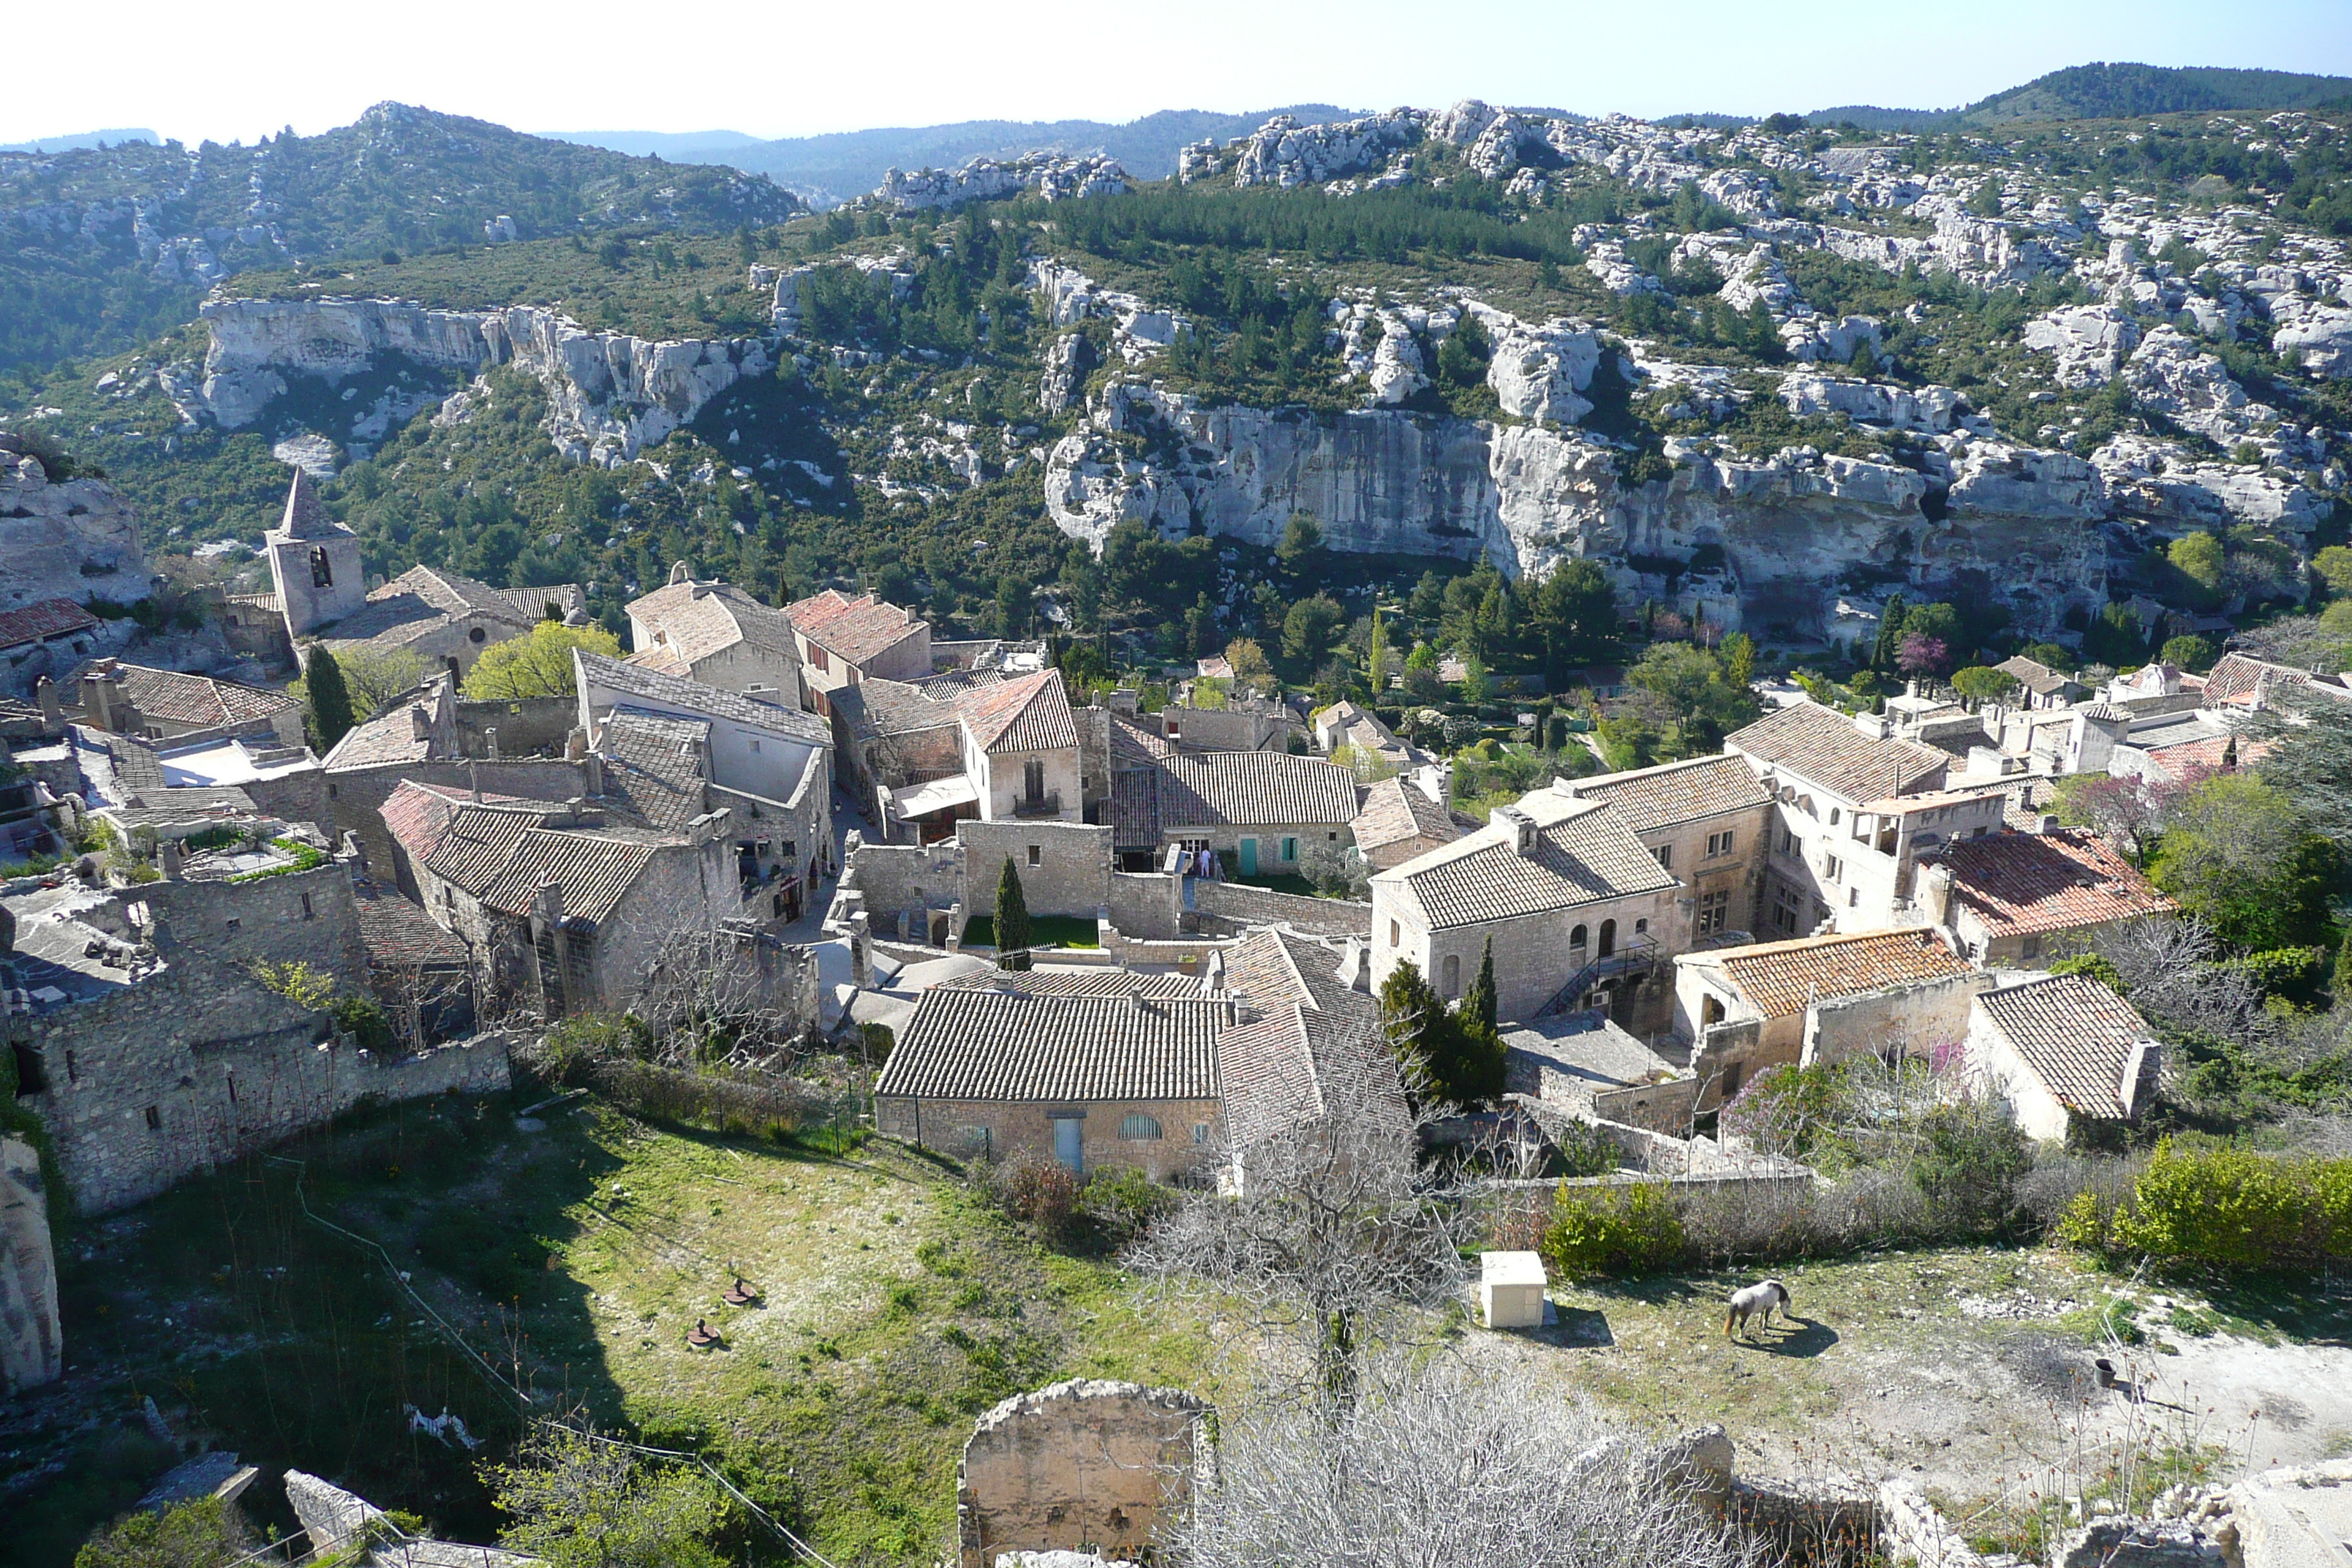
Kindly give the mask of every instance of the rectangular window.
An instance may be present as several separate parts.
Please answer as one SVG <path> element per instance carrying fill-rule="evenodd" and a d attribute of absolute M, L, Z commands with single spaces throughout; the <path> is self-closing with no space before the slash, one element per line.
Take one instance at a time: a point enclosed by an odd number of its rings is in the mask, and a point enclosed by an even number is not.
<path fill-rule="evenodd" d="M 1720 889 L 1701 895 L 1698 906 L 1697 931 L 1703 934 L 1721 931 L 1727 928 L 1730 895 L 1728 889 Z"/>
<path fill-rule="evenodd" d="M 829 655 L 826 649 L 820 645 L 811 644 L 809 662 L 814 668 L 820 671 L 829 670 Z"/>
<path fill-rule="evenodd" d="M 1781 932 L 1792 934 L 1798 930 L 1801 922 L 1801 900 L 1796 891 L 1783 885 L 1776 885 L 1774 906 L 1771 916 L 1773 927 Z"/>
<path fill-rule="evenodd" d="M 68 1050 L 66 1054 L 67 1071 L 69 1084 L 78 1083 L 78 1063 L 75 1051 Z"/>
<path fill-rule="evenodd" d="M 1195 1145 L 1207 1145 L 1211 1138 L 1211 1125 L 1206 1123 L 1196 1123 L 1192 1130 L 1192 1141 Z"/>
<path fill-rule="evenodd" d="M 1298 858 L 1298 840 L 1295 837 L 1286 837 L 1282 840 L 1282 859 L 1286 862 L 1296 862 Z"/>
<path fill-rule="evenodd" d="M 1843 868 L 1841 860 L 1836 856 L 1824 856 L 1824 876 L 1829 881 L 1835 882 L 1842 880 Z"/>
<path fill-rule="evenodd" d="M 1708 858 L 1716 858 L 1732 853 L 1735 847 L 1735 834 L 1729 830 L 1711 835 L 1707 837 L 1706 853 Z"/>
<path fill-rule="evenodd" d="M 1673 846 L 1668 844 L 1655 847 L 1654 850 L 1654 857 L 1660 868 L 1671 869 L 1673 862 Z"/>
<path fill-rule="evenodd" d="M 1795 857 L 1799 855 L 1798 841 L 1795 834 L 1792 829 L 1783 828 L 1780 836 L 1780 852 L 1785 856 Z"/>
<path fill-rule="evenodd" d="M 1027 847 L 1027 864 L 1034 868 L 1042 865 L 1042 846 L 1033 844 Z"/>
<path fill-rule="evenodd" d="M 237 1095 L 233 1073 L 225 1074 L 225 1079 L 229 1100 L 233 1104 L 237 1103 Z"/>
<path fill-rule="evenodd" d="M 755 738 L 749 741 L 749 748 L 751 753 L 756 754 L 761 753 L 761 742 Z"/>
<path fill-rule="evenodd" d="M 161 1130 L 163 1123 L 159 1107 L 151 1105 L 144 1110 L 144 1119 L 146 1126 L 151 1130 Z"/>
<path fill-rule="evenodd" d="M 2027 960 L 2033 960 L 2039 957 L 2041 950 L 2041 938 L 2037 935 L 2030 934 L 2023 937 L 2021 943 L 2021 956 Z"/>
<path fill-rule="evenodd" d="M 302 919 L 307 921 L 315 919 L 310 895 L 306 892 L 299 895 L 299 900 L 302 912 Z"/>
<path fill-rule="evenodd" d="M 1389 926 L 1390 942 L 1392 948 L 1398 946 L 1400 942 L 1400 924 L 1392 919 Z"/>

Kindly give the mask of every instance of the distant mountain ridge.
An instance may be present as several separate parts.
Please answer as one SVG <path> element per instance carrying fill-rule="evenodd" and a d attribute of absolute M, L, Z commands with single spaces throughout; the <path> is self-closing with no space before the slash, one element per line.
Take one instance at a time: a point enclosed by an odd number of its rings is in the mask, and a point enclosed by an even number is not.
<path fill-rule="evenodd" d="M 864 195 L 880 184 L 888 168 L 952 167 L 976 156 L 1009 157 L 1041 149 L 1069 152 L 1100 151 L 1118 159 L 1134 177 L 1149 180 L 1169 177 L 1182 146 L 1207 138 L 1228 139 L 1255 130 L 1274 115 L 1288 113 L 1307 123 L 1349 118 L 1364 111 L 1326 104 L 1297 104 L 1241 113 L 1165 110 L 1123 124 L 1084 120 L 1050 121 L 973 121 L 926 127 L 889 127 L 761 142 L 731 132 L 659 133 L 632 132 L 543 133 L 551 138 L 636 153 L 720 163 L 769 177 L 823 205 Z"/>
<path fill-rule="evenodd" d="M 0 144 L 0 153 L 49 153 L 101 147 L 110 147 L 132 142 L 158 144 L 161 139 L 151 128 L 120 128 L 37 138 L 30 141 Z"/>
<path fill-rule="evenodd" d="M 2269 70 L 2219 68 L 2161 68 L 2126 62 L 2095 62 L 2055 71 L 1958 109 L 1932 110 L 1851 104 L 1814 111 L 1805 118 L 1818 126 L 1849 122 L 1870 131 L 1936 131 L 1990 128 L 2025 121 L 2121 118 L 2196 111 L 2275 112 L 2285 110 L 2307 110 L 2352 97 L 2352 78 Z"/>

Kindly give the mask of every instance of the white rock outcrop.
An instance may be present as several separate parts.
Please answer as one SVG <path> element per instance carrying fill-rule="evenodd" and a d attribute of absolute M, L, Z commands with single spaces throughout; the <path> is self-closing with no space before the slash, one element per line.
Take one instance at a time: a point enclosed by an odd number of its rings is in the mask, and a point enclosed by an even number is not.
<path fill-rule="evenodd" d="M 1387 163 L 1391 153 L 1417 143 L 1423 138 L 1425 117 L 1418 110 L 1401 109 L 1354 120 L 1302 127 L 1288 114 L 1275 117 L 1232 149 L 1233 183 L 1237 185 L 1272 184 L 1284 188 L 1318 184 Z M 1223 164 L 1213 150 L 1193 157 L 1192 179 Z"/>
<path fill-rule="evenodd" d="M 1600 336 L 1589 324 L 1559 319 L 1532 328 L 1499 312 L 1485 312 L 1482 318 L 1494 343 L 1486 378 L 1504 412 L 1517 417 L 1573 426 L 1592 410 L 1592 402 L 1580 395 L 1587 391 L 1604 353 Z"/>
<path fill-rule="evenodd" d="M 2068 456 L 1975 442 L 1955 458 L 1948 491 L 1914 468 L 1792 449 L 1767 458 L 1723 458 L 1670 440 L 1668 477 L 1636 485 L 1620 482 L 1620 452 L 1581 432 L 1370 410 L 1331 416 L 1205 404 L 1165 390 L 1114 382 L 1095 402 L 1089 425 L 1059 441 L 1047 459 L 1046 507 L 1059 528 L 1098 547 L 1113 524 L 1133 518 L 1178 537 L 1197 530 L 1272 546 L 1294 512 L 1315 515 L 1333 549 L 1486 558 L 1509 574 L 1544 575 L 1567 558 L 1688 557 L 1702 545 L 1720 545 L 1728 566 L 1706 610 L 1710 619 L 1818 635 L 1834 614 L 1843 581 L 1859 566 L 1899 573 L 1906 594 L 1972 591 L 2000 601 L 2035 636 L 2058 631 L 2069 608 L 2095 609 L 2105 600 L 2105 484 L 2091 465 Z M 1147 461 L 1113 438 L 1122 431 L 1143 435 L 1170 458 Z M 1633 600 L 1664 588 L 1617 565 L 1620 591 Z"/>
<path fill-rule="evenodd" d="M 551 395 L 551 438 L 568 458 L 608 466 L 629 459 L 691 419 L 707 401 L 741 378 L 772 369 L 769 345 L 758 339 L 650 341 L 619 333 L 589 331 L 568 319 L 535 306 L 488 311 L 433 310 L 407 301 L 355 300 L 210 300 L 200 310 L 213 334 L 204 368 L 202 406 L 222 428 L 246 428 L 290 387 L 289 376 L 313 376 L 331 386 L 396 356 L 414 364 L 470 377 L 494 365 L 510 363 L 538 377 Z"/>
<path fill-rule="evenodd" d="M 128 603 L 146 596 L 152 585 L 131 505 L 103 480 L 79 479 L 52 483 L 39 459 L 24 453 L 17 438 L 0 432 L 0 612 L 48 599 L 66 598 L 81 604 L 95 595 Z"/>
<path fill-rule="evenodd" d="M 2138 326 L 2132 313 L 2114 304 L 2061 307 L 2026 322 L 2020 338 L 2026 350 L 2053 353 L 2055 377 L 2062 385 L 2076 388 L 2103 385 L 2116 374 L 2139 341 Z"/>
<path fill-rule="evenodd" d="M 908 174 L 891 168 L 873 195 L 874 201 L 902 212 L 950 208 L 976 200 L 997 199 L 1033 190 L 1047 202 L 1122 194 L 1129 188 L 1125 169 L 1117 160 L 1101 153 L 1071 154 L 1040 150 L 1006 162 L 977 156 L 951 171 L 926 169 Z"/>
<path fill-rule="evenodd" d="M 1889 384 L 1799 373 L 1784 376 L 1780 392 L 1780 400 L 1798 416 L 1843 416 L 1856 421 L 1939 434 L 1950 432 L 1961 401 L 1956 389 L 1936 384 L 1914 389 Z"/>
<path fill-rule="evenodd" d="M 2228 447 L 2244 439 L 2256 425 L 2276 419 L 2275 410 L 2252 401 L 2219 359 L 2196 340 L 2166 324 L 2147 334 L 2127 361 L 2123 374 L 2141 407 Z"/>

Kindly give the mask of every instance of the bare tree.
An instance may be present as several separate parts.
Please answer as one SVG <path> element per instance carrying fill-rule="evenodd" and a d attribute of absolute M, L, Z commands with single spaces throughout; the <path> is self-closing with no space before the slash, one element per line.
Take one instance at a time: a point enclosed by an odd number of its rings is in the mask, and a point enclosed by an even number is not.
<path fill-rule="evenodd" d="M 441 1022 L 462 1004 L 469 987 L 469 975 L 462 970 L 429 967 L 417 962 L 372 965 L 368 976 L 369 987 L 386 1017 L 403 1051 L 422 1051 L 436 1042 Z"/>
<path fill-rule="evenodd" d="M 1411 1374 L 1385 1363 L 1368 1371 L 1361 1397 L 1336 1414 L 1282 1402 L 1261 1403 L 1222 1425 L 1215 1475 L 1195 1490 L 1193 1507 L 1173 1531 L 1171 1556 L 1202 1568 L 1352 1568 L 1371 1558 L 1422 1568 L 1743 1568 L 1760 1560 L 1759 1550 L 1728 1531 L 1693 1489 L 1688 1477 L 1595 1417 L 1589 1408 L 1523 1376 L 1481 1373 L 1444 1357 Z"/>
<path fill-rule="evenodd" d="M 712 1066 L 774 1070 L 795 1055 L 796 1043 L 811 1022 L 798 1005 L 798 955 L 780 944 L 763 942 L 758 933 L 730 926 L 706 927 L 689 922 L 681 924 L 662 940 L 648 961 L 632 1010 L 652 1032 L 654 1062 L 669 1067 Z"/>
<path fill-rule="evenodd" d="M 1171 1287 L 1205 1287 L 1204 1294 L 1240 1307 L 1259 1329 L 1295 1339 L 1315 1391 L 1325 1402 L 1348 1400 L 1366 1345 L 1412 1330 L 1414 1320 L 1452 1299 L 1464 1279 L 1458 1247 L 1476 1231 L 1476 1215 L 1451 1171 L 1419 1161 L 1420 1131 L 1451 1109 L 1407 1093 L 1405 1071 L 1372 1029 L 1318 1052 L 1315 1085 L 1280 1113 L 1229 1128 L 1220 1153 L 1229 1191 L 1195 1194 L 1158 1220 L 1128 1254 L 1130 1267 Z"/>
<path fill-rule="evenodd" d="M 2136 1008 L 2163 1023 L 2243 1042 L 2267 1035 L 2261 1008 L 2262 986 L 2243 970 L 2218 963 L 2219 944 L 2209 924 L 2195 916 L 2148 915 L 2108 928 L 2094 938 L 2093 950 L 2111 965 Z"/>

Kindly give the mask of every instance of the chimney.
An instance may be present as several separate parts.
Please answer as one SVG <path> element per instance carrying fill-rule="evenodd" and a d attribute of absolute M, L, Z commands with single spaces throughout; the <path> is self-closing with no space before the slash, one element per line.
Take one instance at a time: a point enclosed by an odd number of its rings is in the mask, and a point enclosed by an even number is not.
<path fill-rule="evenodd" d="M 113 730 L 112 712 L 112 690 L 107 668 L 101 666 L 84 675 L 82 681 L 81 704 L 86 713 L 100 730 Z"/>
<path fill-rule="evenodd" d="M 565 755 L 567 759 L 576 762 L 582 761 L 588 753 L 587 733 L 584 728 L 575 728 L 568 733 L 565 744 Z"/>
<path fill-rule="evenodd" d="M 535 891 L 532 909 L 551 931 L 561 927 L 564 920 L 564 900 L 561 883 L 550 881 L 539 886 Z"/>
<path fill-rule="evenodd" d="M 2042 814 L 2037 817 L 2033 830 L 2037 835 L 2048 835 L 2056 833 L 2061 826 L 2059 817 L 2052 814 Z"/>
<path fill-rule="evenodd" d="M 469 795 L 472 804 L 481 804 L 482 796 L 478 783 L 477 762 L 468 758 L 467 767 Z"/>
<path fill-rule="evenodd" d="M 495 762 L 500 760 L 498 726 L 486 726 L 484 731 L 488 755 L 488 759 Z"/>
<path fill-rule="evenodd" d="M 2136 1117 L 2143 1090 L 2160 1060 L 2160 1048 L 2153 1039 L 2143 1038 L 2135 1042 L 2118 1086 L 2118 1097 L 2123 1106 L 2126 1121 Z"/>
<path fill-rule="evenodd" d="M 688 563 L 683 562 L 675 563 L 669 574 L 668 582 L 671 586 L 692 582 L 691 575 Z"/>
<path fill-rule="evenodd" d="M 1220 950 L 1212 952 L 1203 969 L 1201 989 L 1204 994 L 1213 995 L 1223 993 L 1226 987 L 1226 971 L 1223 952 Z"/>
<path fill-rule="evenodd" d="M 61 700 L 58 695 L 56 682 L 45 674 L 37 683 L 37 695 L 43 721 L 44 731 L 53 733 L 62 731 L 65 722 Z"/>
<path fill-rule="evenodd" d="M 908 606 L 902 612 L 905 624 L 910 626 L 919 624 L 919 618 L 917 610 L 911 606 Z"/>
<path fill-rule="evenodd" d="M 1347 939 L 1338 977 L 1341 984 L 1353 991 L 1369 992 L 1370 988 L 1370 945 L 1362 939 L 1351 936 Z"/>
<path fill-rule="evenodd" d="M 587 795 L 600 798 L 604 795 L 603 766 L 603 759 L 600 754 L 589 752 L 582 759 Z"/>
<path fill-rule="evenodd" d="M 1503 830 L 1508 835 L 1516 854 L 1523 858 L 1534 855 L 1537 837 L 1537 826 L 1532 816 L 1517 805 L 1502 805 L 1493 808 L 1490 814 L 1490 825 Z"/>
<path fill-rule="evenodd" d="M 1948 866 L 1939 863 L 1924 867 L 1919 884 L 1920 900 L 1931 928 L 1941 930 L 1948 926 L 1954 882 L 1953 874 Z"/>

